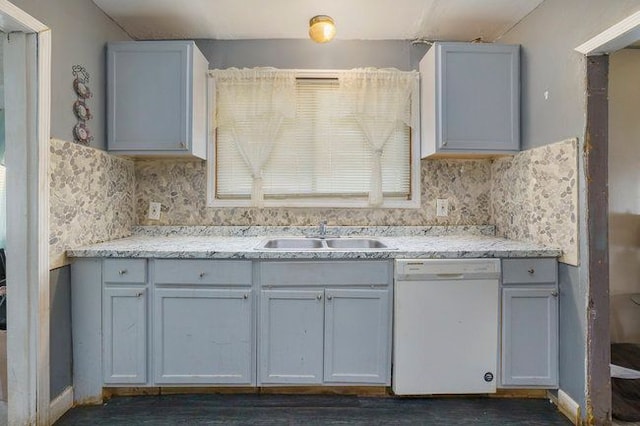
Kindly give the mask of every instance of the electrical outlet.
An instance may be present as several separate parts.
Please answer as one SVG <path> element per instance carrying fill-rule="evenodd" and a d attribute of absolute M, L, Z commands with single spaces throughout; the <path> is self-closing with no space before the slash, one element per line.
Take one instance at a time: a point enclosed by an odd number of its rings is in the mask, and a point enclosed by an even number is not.
<path fill-rule="evenodd" d="M 436 216 L 440 217 L 444 217 L 448 216 L 449 207 L 448 204 L 448 200 L 446 199 L 437 199 L 436 202 Z"/>
<path fill-rule="evenodd" d="M 150 202 L 149 204 L 148 217 L 149 219 L 154 220 L 158 220 L 160 219 L 161 209 L 161 203 L 155 202 Z"/>

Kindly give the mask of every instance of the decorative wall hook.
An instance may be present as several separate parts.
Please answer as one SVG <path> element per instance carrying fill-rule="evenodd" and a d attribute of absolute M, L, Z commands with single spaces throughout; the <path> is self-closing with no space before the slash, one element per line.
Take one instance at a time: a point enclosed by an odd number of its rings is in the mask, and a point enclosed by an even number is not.
<path fill-rule="evenodd" d="M 93 96 L 88 84 L 90 78 L 89 74 L 83 66 L 77 65 L 72 65 L 72 73 L 74 77 L 73 86 L 75 92 L 77 96 L 77 100 L 73 104 L 73 111 L 78 121 L 73 130 L 73 135 L 76 142 L 87 146 L 93 138 L 88 127 L 85 123 L 93 117 L 85 101 Z"/>

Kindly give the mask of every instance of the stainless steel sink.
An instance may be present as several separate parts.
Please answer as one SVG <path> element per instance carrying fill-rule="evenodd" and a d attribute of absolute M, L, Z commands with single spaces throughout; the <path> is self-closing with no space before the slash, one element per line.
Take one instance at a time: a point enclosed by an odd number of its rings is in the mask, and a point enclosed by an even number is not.
<path fill-rule="evenodd" d="M 317 249 L 321 249 L 325 248 L 323 244 L 322 240 L 318 239 L 298 238 L 279 238 L 275 239 L 271 239 L 265 242 L 262 247 L 268 249 L 291 249 L 300 250 Z"/>
<path fill-rule="evenodd" d="M 357 250 L 388 249 L 387 245 L 375 239 L 367 238 L 332 238 L 328 239 L 314 238 L 275 238 L 261 242 L 255 249 L 290 250 L 346 250 L 350 249 Z"/>
<path fill-rule="evenodd" d="M 383 249 L 388 247 L 385 244 L 376 239 L 364 238 L 346 238 L 344 239 L 330 239 L 326 240 L 326 243 L 329 248 L 338 249 Z"/>

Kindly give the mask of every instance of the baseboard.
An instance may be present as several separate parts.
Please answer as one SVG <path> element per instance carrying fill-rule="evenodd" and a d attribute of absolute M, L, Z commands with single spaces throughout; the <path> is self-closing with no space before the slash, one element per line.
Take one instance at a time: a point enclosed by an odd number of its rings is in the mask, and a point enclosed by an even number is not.
<path fill-rule="evenodd" d="M 283 386 L 261 387 L 207 386 L 199 387 L 190 385 L 179 387 L 180 386 L 146 387 L 121 387 L 103 388 L 102 396 L 105 400 L 115 396 L 151 396 L 181 394 L 265 394 L 334 395 L 381 396 L 390 396 L 389 388 L 382 386 Z"/>
<path fill-rule="evenodd" d="M 581 413 L 580 407 L 578 403 L 573 400 L 568 394 L 563 391 L 559 389 L 557 397 L 551 394 L 550 395 L 551 399 L 557 406 L 560 412 L 568 418 L 574 425 L 579 426 L 582 424 Z"/>
<path fill-rule="evenodd" d="M 52 401 L 50 403 L 49 424 L 53 424 L 69 410 L 73 405 L 73 387 L 69 386 L 58 396 Z"/>

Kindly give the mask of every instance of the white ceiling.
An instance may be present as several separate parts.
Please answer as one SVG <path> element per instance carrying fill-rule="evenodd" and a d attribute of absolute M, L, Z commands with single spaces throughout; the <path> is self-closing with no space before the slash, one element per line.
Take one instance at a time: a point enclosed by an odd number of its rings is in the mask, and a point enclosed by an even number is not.
<path fill-rule="evenodd" d="M 351 40 L 414 39 L 468 41 L 481 37 L 486 41 L 494 41 L 540 4 L 542 0 L 296 0 L 93 0 L 95 4 L 120 25 L 135 39 L 194 39 L 198 38 L 217 39 L 307 39 L 308 20 L 315 15 L 326 14 L 334 18 L 337 28 L 336 39 Z"/>

